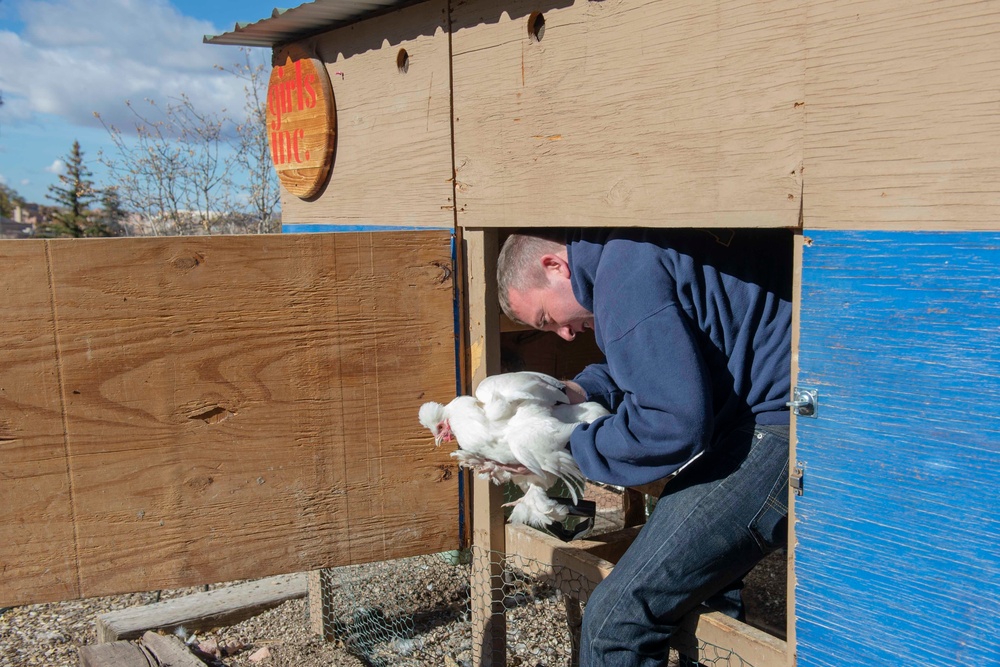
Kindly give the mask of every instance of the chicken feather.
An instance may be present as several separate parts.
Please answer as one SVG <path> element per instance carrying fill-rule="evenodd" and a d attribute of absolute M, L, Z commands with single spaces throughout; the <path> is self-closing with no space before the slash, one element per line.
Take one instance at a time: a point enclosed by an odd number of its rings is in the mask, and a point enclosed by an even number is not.
<path fill-rule="evenodd" d="M 569 401 L 565 393 L 565 384 L 553 377 L 539 372 L 521 371 L 490 376 L 481 381 L 475 392 L 476 398 L 482 405 L 488 419 L 495 421 L 510 418 L 521 404 L 534 403 L 545 405 L 568 404 Z"/>
<path fill-rule="evenodd" d="M 533 372 L 518 372 L 492 376 L 482 381 L 473 396 L 459 396 L 448 404 L 426 403 L 420 408 L 419 421 L 432 432 L 436 444 L 456 439 L 459 449 L 451 453 L 461 466 L 473 469 L 480 476 L 499 484 L 513 481 L 526 493 L 514 503 L 510 522 L 541 526 L 566 518 L 567 508 L 546 496 L 545 491 L 560 480 L 566 483 L 574 502 L 578 501 L 585 479 L 567 448 L 572 431 L 581 423 L 589 423 L 609 413 L 603 406 L 592 402 L 569 405 L 564 384 L 551 376 Z"/>

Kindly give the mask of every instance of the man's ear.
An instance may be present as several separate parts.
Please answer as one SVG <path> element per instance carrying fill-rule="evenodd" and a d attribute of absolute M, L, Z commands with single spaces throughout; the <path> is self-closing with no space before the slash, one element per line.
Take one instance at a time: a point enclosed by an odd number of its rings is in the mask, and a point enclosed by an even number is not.
<path fill-rule="evenodd" d="M 556 275 L 568 279 L 570 276 L 570 269 L 568 263 L 567 258 L 557 254 L 548 253 L 541 256 L 540 260 L 544 271 L 548 276 Z"/>

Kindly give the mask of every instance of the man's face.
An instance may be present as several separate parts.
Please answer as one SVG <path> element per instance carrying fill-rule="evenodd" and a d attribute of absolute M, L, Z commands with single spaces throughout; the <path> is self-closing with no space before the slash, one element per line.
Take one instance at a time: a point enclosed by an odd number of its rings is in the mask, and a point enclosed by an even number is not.
<path fill-rule="evenodd" d="M 554 332 L 569 342 L 578 334 L 586 329 L 593 329 L 594 323 L 593 314 L 586 310 L 576 299 L 568 276 L 554 271 L 549 277 L 548 284 L 544 287 L 520 291 L 511 289 L 509 298 L 512 311 L 517 318 L 541 330 Z"/>

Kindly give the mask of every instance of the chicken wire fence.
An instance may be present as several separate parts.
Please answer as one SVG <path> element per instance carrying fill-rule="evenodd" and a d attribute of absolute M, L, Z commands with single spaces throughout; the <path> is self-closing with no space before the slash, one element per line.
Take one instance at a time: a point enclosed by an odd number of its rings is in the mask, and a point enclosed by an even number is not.
<path fill-rule="evenodd" d="M 318 573 L 318 590 L 310 590 L 311 599 L 321 593 L 321 601 L 310 600 L 310 614 L 322 614 L 322 632 L 327 640 L 331 640 L 373 667 L 431 665 L 454 667 L 496 664 L 505 657 L 509 666 L 571 667 L 577 663 L 574 648 L 584 603 L 577 602 L 596 585 L 576 572 L 517 555 L 503 554 L 475 548 L 461 552 L 451 552 L 323 570 Z M 754 667 L 732 651 L 686 636 L 681 645 L 697 648 L 697 656 L 680 656 L 672 650 L 670 667 L 705 665 Z M 493 598 L 494 609 L 503 608 L 505 653 L 495 653 L 492 638 L 480 627 L 475 610 L 489 604 L 474 596 Z M 491 562 L 500 573 L 492 578 L 488 575 Z M 318 619 L 311 619 L 314 629 L 320 629 Z"/>

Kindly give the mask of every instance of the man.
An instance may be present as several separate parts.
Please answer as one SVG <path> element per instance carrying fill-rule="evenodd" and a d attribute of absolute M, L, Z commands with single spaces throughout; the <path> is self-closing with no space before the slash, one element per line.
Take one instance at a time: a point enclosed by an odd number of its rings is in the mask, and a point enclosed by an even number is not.
<path fill-rule="evenodd" d="M 592 480 L 623 486 L 642 484 L 673 476 L 635 542 L 587 602 L 582 631 L 581 666 L 665 665 L 669 640 L 682 616 L 704 602 L 738 617 L 742 610 L 739 595 L 742 577 L 768 553 L 784 546 L 786 536 L 792 265 L 792 235 L 785 230 L 699 231 L 686 230 L 589 229 L 545 234 L 513 234 L 505 243 L 498 262 L 498 286 L 502 308 L 511 319 L 570 339 L 591 328 L 606 361 L 589 366 L 567 385 L 573 402 L 592 400 L 604 404 L 613 414 L 574 430 L 569 447 L 585 475 Z"/>

